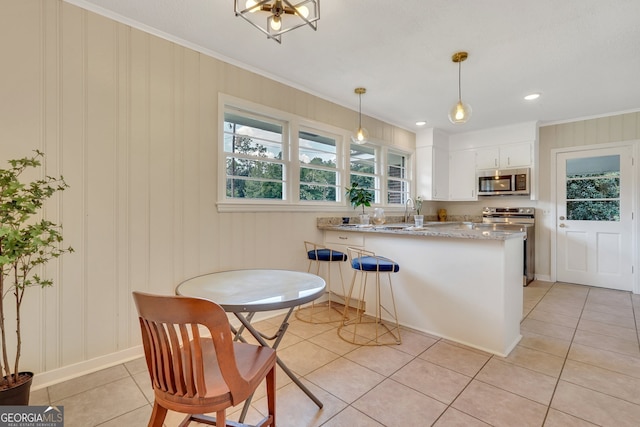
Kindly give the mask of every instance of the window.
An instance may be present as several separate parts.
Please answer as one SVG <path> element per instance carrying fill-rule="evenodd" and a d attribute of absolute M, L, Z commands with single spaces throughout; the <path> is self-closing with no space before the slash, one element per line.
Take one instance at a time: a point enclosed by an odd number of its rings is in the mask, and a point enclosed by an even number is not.
<path fill-rule="evenodd" d="M 409 196 L 409 177 L 407 167 L 407 155 L 389 150 L 387 154 L 387 203 L 392 205 L 397 204 L 404 205 L 404 204 Z"/>
<path fill-rule="evenodd" d="M 595 157 L 571 159 L 567 160 L 566 168 L 567 172 L 566 180 L 567 220 L 600 221 L 620 221 L 620 155 Z"/>
<path fill-rule="evenodd" d="M 355 183 L 362 188 L 367 189 L 373 196 L 374 203 L 380 203 L 379 190 L 380 184 L 380 180 L 377 174 L 379 161 L 376 154 L 376 148 L 368 145 L 363 145 L 351 144 L 350 149 L 350 181 L 348 185 Z"/>
<path fill-rule="evenodd" d="M 299 197 L 300 201 L 330 201 L 335 202 L 339 201 L 338 196 L 339 171 L 337 167 L 338 159 L 337 141 L 331 137 L 320 135 L 314 132 L 301 130 L 299 134 L 298 148 L 300 167 L 300 174 Z"/>
<path fill-rule="evenodd" d="M 334 211 L 347 208 L 348 202 L 344 196 L 345 188 L 354 182 L 370 191 L 377 206 L 402 205 L 411 191 L 410 155 L 397 149 L 374 143 L 348 145 L 350 131 L 303 119 L 294 115 L 221 94 L 220 99 L 220 119 L 222 123 L 222 141 L 219 147 L 218 188 L 218 210 L 223 211 L 265 211 L 269 210 Z"/>
<path fill-rule="evenodd" d="M 350 183 L 357 183 L 361 188 L 369 189 L 374 197 L 375 203 L 383 205 L 404 205 L 410 193 L 410 182 L 408 170 L 408 155 L 394 150 L 367 145 L 352 144 L 350 148 Z M 386 164 L 386 168 L 381 165 Z"/>
<path fill-rule="evenodd" d="M 283 135 L 284 123 L 279 122 L 231 110 L 224 113 L 224 149 L 226 161 L 226 198 L 255 199 L 268 199 L 283 200 L 285 196 L 286 175 L 287 171 L 285 160 L 283 156 Z"/>

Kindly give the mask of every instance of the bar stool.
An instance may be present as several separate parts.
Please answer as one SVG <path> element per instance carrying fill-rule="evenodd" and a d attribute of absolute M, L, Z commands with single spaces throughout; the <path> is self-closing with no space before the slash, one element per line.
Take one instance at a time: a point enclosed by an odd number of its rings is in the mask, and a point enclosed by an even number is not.
<path fill-rule="evenodd" d="M 341 262 L 347 261 L 348 257 L 345 253 L 325 247 L 309 241 L 304 241 L 305 249 L 309 263 L 307 272 L 311 272 L 315 264 L 315 274 L 319 276 L 321 264 L 325 263 L 327 267 L 326 286 L 328 297 L 327 301 L 319 302 L 313 301 L 310 305 L 303 307 L 298 307 L 295 313 L 297 319 L 310 323 L 327 323 L 339 321 L 343 320 L 343 312 L 342 305 L 336 304 L 334 295 L 338 295 L 333 291 L 331 283 L 331 265 L 338 262 L 338 268 L 342 289 L 342 295 L 339 295 L 339 299 L 344 299 L 346 295 L 343 276 Z"/>
<path fill-rule="evenodd" d="M 358 248 L 349 247 L 348 252 L 351 259 L 351 266 L 354 271 L 353 277 L 345 305 L 343 321 L 338 329 L 338 335 L 345 341 L 360 345 L 390 345 L 401 344 L 400 330 L 391 279 L 391 273 L 399 272 L 399 264 L 385 257 L 378 256 L 373 252 Z M 375 273 L 375 317 L 365 314 L 365 297 L 368 277 L 370 273 Z M 392 307 L 389 309 L 382 304 L 381 275 L 386 273 L 388 280 L 388 293 Z M 389 316 L 389 320 L 382 320 L 383 311 Z M 356 279 L 359 274 L 358 289 L 356 292 Z M 355 308 L 355 315 L 349 316 L 349 312 Z M 355 307 L 351 307 L 352 302 Z M 387 325 L 391 322 L 392 326 Z"/>

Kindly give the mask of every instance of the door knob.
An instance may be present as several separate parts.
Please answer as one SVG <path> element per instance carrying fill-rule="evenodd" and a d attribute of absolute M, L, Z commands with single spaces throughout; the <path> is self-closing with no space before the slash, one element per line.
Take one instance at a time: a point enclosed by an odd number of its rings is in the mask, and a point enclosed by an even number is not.
<path fill-rule="evenodd" d="M 559 219 L 561 220 L 565 220 L 565 217 L 564 216 L 560 216 Z"/>
<path fill-rule="evenodd" d="M 559 225 L 560 228 L 565 228 L 566 227 L 564 223 L 560 224 Z"/>

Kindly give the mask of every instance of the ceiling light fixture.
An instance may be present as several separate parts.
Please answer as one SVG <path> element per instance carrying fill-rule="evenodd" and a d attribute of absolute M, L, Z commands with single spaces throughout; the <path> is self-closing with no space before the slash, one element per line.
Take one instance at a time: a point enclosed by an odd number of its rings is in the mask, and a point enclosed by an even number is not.
<path fill-rule="evenodd" d="M 417 121 L 415 124 L 418 126 L 422 126 L 426 125 L 427 122 L 425 121 Z"/>
<path fill-rule="evenodd" d="M 468 56 L 468 52 L 457 52 L 452 56 L 452 60 L 454 63 L 458 63 L 459 72 L 458 79 L 458 96 L 459 94 L 458 102 L 450 109 L 448 117 L 452 124 L 462 124 L 467 122 L 471 116 L 472 110 L 470 105 L 462 102 L 461 97 L 461 63 L 466 60 Z"/>
<path fill-rule="evenodd" d="M 540 93 L 534 93 L 524 96 L 524 99 L 528 101 L 534 100 L 539 98 L 540 97 Z"/>
<path fill-rule="evenodd" d="M 366 93 L 366 88 L 358 87 L 354 91 L 359 97 L 359 103 L 358 128 L 355 134 L 351 136 L 351 141 L 356 144 L 365 144 L 368 140 L 369 136 L 368 131 L 364 128 L 362 126 L 361 100 L 361 96 Z"/>
<path fill-rule="evenodd" d="M 311 27 L 314 31 L 317 30 L 317 22 L 320 17 L 319 12 L 320 4 L 320 0 L 303 0 L 298 2 L 286 0 L 234 0 L 234 9 L 235 15 L 243 18 L 256 28 L 262 32 L 269 38 L 281 44 L 281 35 L 297 28 L 307 25 Z M 266 25 L 260 26 L 261 22 Z M 239 5 L 242 2 L 244 6 Z"/>

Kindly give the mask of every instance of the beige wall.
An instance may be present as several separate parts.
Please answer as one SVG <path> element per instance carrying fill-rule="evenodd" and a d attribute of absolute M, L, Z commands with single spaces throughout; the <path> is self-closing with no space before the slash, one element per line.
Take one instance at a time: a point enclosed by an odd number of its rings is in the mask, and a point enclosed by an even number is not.
<path fill-rule="evenodd" d="M 553 207 L 551 198 L 552 154 L 553 149 L 585 146 L 599 144 L 608 144 L 626 141 L 633 141 L 640 144 L 640 112 L 631 113 L 561 124 L 539 127 L 539 200 L 537 206 L 538 217 L 536 235 L 536 275 L 551 275 L 551 235 L 554 225 L 553 218 L 549 217 Z"/>
<path fill-rule="evenodd" d="M 26 301 L 25 344 L 22 368 L 37 371 L 36 386 L 139 354 L 139 328 L 130 294 L 135 289 L 171 294 L 176 284 L 191 276 L 218 269 L 251 267 L 304 268 L 302 241 L 320 239 L 315 226 L 316 213 L 267 212 L 261 213 L 218 213 L 216 207 L 218 122 L 218 96 L 221 92 L 347 130 L 356 125 L 358 113 L 57 0 L 3 0 L 0 27 L 2 66 L 0 70 L 0 162 L 29 154 L 34 148 L 46 152 L 47 174 L 63 174 L 71 188 L 47 206 L 47 216 L 64 225 L 65 243 L 73 246 L 76 252 L 49 266 L 46 273 L 54 278 L 55 286 L 43 292 L 31 289 Z M 362 118 L 372 137 L 410 149 L 416 146 L 414 134 L 367 117 Z"/>
<path fill-rule="evenodd" d="M 348 130 L 356 124 L 356 112 L 56 0 L 3 0 L 0 16 L 0 94 L 0 163 L 40 149 L 47 154 L 47 174 L 63 174 L 72 188 L 46 206 L 48 218 L 63 223 L 65 242 L 77 250 L 46 270 L 56 285 L 45 291 L 31 290 L 25 304 L 23 368 L 37 372 L 36 386 L 110 364 L 139 353 L 138 326 L 130 295 L 134 288 L 169 294 L 183 278 L 218 269 L 263 266 L 299 269 L 303 267 L 302 239 L 319 240 L 314 213 L 269 212 L 259 213 L 218 213 L 215 206 L 217 185 L 218 93 L 222 92 Z M 540 128 L 540 200 L 536 206 L 542 209 L 549 204 L 549 158 L 550 148 L 640 139 L 640 113 Z M 362 118 L 372 137 L 410 149 L 416 144 L 414 134 L 367 117 Z M 537 269 L 549 273 L 549 232 L 539 226 Z"/>

